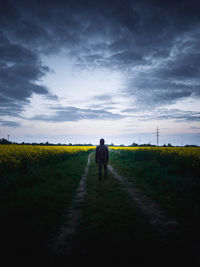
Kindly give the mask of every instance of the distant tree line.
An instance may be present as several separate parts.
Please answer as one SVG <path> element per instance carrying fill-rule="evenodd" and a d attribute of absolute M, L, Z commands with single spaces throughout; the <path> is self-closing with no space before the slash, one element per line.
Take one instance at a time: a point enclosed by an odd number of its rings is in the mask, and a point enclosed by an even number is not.
<path fill-rule="evenodd" d="M 4 138 L 3 138 L 1 139 L 0 140 L 0 144 L 11 144 L 13 143 Z"/>
<path fill-rule="evenodd" d="M 156 147 L 156 145 L 153 145 L 149 143 L 147 144 L 140 144 L 140 145 L 136 143 L 132 143 L 134 144 L 130 145 L 130 147 Z M 166 144 L 168 145 L 165 144 L 161 147 L 180 147 L 178 146 L 174 146 L 170 143 Z M 186 145 L 183 147 L 200 147 L 197 145 Z"/>
<path fill-rule="evenodd" d="M 145 144 L 138 144 L 134 142 L 135 143 L 131 143 L 133 144 L 129 146 L 132 147 L 154 147 L 157 145 L 153 145 L 149 143 Z"/>
<path fill-rule="evenodd" d="M 55 144 L 47 142 L 42 142 L 38 143 L 34 142 L 30 143 L 31 142 L 22 142 L 20 143 L 8 141 L 7 139 L 3 138 L 1 139 L 0 140 L 0 144 L 5 145 L 13 144 L 20 145 L 31 145 L 35 146 L 33 145 L 48 146 L 92 146 L 94 145 L 90 143 L 82 144 L 77 144 L 67 143 L 69 144 L 59 143 Z"/>
<path fill-rule="evenodd" d="M 3 138 L 0 139 L 0 144 L 3 145 L 15 144 L 18 145 L 30 145 L 51 146 L 94 146 L 94 145 L 90 143 L 82 144 L 78 143 L 78 144 L 67 143 L 69 144 L 62 143 L 59 143 L 55 144 L 47 142 L 42 142 L 38 143 L 34 142 L 30 143 L 31 142 L 22 142 L 20 143 L 8 141 L 7 139 Z M 149 143 L 145 144 L 138 144 L 134 142 L 132 144 L 127 147 L 155 147 L 157 146 Z M 126 147 L 124 144 L 118 145 L 114 145 L 113 143 L 109 144 L 111 145 L 107 144 L 109 146 L 115 146 Z M 167 145 L 165 144 L 161 147 L 176 147 L 169 143 Z M 185 147 L 200 147 L 197 145 L 185 145 Z"/>

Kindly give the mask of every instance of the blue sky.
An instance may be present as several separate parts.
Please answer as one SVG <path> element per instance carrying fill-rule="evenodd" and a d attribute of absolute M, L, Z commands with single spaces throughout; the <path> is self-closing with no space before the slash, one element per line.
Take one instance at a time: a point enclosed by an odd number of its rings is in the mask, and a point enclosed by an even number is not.
<path fill-rule="evenodd" d="M 102 137 L 109 143 L 128 145 L 135 142 L 156 144 L 156 127 L 160 129 L 160 145 L 170 142 L 175 145 L 196 144 L 200 145 L 200 63 L 199 36 L 200 32 L 199 3 L 193 0 L 189 1 L 178 0 L 175 5 L 173 1 L 144 0 L 112 1 L 78 1 L 0 1 L 0 137 L 6 137 L 9 133 L 11 141 L 66 143 L 92 143 L 97 144 Z"/>

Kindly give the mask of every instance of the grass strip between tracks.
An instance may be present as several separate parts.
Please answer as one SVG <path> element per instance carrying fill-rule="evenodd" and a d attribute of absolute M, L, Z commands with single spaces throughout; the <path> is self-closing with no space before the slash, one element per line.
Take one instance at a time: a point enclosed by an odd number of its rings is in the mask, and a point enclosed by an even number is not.
<path fill-rule="evenodd" d="M 136 204 L 132 203 L 130 196 L 124 189 L 123 185 L 118 181 L 112 177 L 111 173 L 108 173 L 108 179 L 99 181 L 98 178 L 97 166 L 94 162 L 94 157 L 92 160 L 89 170 L 87 182 L 87 195 L 84 203 L 83 204 L 83 216 L 79 226 L 76 238 L 76 246 L 74 249 L 74 259 L 73 266 L 77 266 L 81 262 L 90 266 L 108 266 L 109 264 L 119 266 L 133 266 L 133 263 L 137 263 L 141 264 L 148 261 L 150 257 L 154 262 L 155 252 L 157 255 L 160 245 L 159 238 L 139 209 Z M 143 257 L 143 253 L 146 253 L 146 257 Z"/>

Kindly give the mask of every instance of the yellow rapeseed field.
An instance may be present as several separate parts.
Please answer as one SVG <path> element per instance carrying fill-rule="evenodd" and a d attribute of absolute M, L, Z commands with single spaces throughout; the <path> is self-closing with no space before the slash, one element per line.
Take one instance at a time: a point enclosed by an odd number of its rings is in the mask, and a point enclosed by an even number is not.
<path fill-rule="evenodd" d="M 57 159 L 67 154 L 73 154 L 82 151 L 87 151 L 95 148 L 92 146 L 42 146 L 22 145 L 0 145 L 0 169 L 3 169 L 16 168 L 24 164 L 24 162 L 31 164 L 31 165 L 34 164 L 45 161 L 46 159 L 53 158 Z"/>
<path fill-rule="evenodd" d="M 200 147 L 115 147 L 110 146 L 109 148 L 115 150 L 127 150 L 132 151 L 141 149 L 144 150 L 150 150 L 159 152 L 161 154 L 171 154 L 171 153 L 186 157 L 194 156 L 196 158 L 200 159 Z"/>

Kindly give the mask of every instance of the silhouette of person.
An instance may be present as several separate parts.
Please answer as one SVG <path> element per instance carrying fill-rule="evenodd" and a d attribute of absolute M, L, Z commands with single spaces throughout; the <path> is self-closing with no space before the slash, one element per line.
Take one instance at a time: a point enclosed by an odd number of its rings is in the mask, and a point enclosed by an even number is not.
<path fill-rule="evenodd" d="M 102 164 L 104 168 L 104 175 L 106 180 L 107 178 L 107 164 L 109 159 L 109 155 L 108 148 L 104 143 L 105 142 L 104 139 L 100 139 L 100 146 L 99 144 L 96 148 L 95 159 L 95 161 L 98 165 L 98 176 L 100 181 L 102 178 Z"/>

